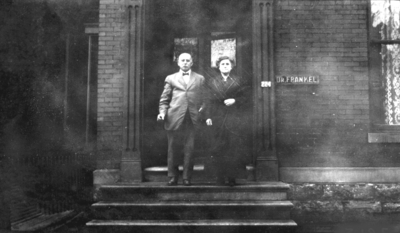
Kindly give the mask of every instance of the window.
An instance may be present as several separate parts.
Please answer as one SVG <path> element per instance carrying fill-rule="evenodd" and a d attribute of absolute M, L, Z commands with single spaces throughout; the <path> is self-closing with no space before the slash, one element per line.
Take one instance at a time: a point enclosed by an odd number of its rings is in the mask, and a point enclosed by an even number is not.
<path fill-rule="evenodd" d="M 189 53 L 191 54 L 194 62 L 197 62 L 198 60 L 198 49 L 199 43 L 198 38 L 174 38 L 174 44 L 173 61 L 176 62 L 178 58 L 179 55 L 184 52 Z"/>
<path fill-rule="evenodd" d="M 395 125 L 400 125 L 400 0 L 370 0 L 370 71 L 372 92 L 371 99 L 373 102 L 371 112 L 372 114 L 371 119 L 375 125 L 384 125 L 388 126 Z"/>
<path fill-rule="evenodd" d="M 211 40 L 211 67 L 217 67 L 216 64 L 217 59 L 222 56 L 227 56 L 234 60 L 236 64 L 236 38 L 227 38 L 225 39 L 219 39 Z"/>
<path fill-rule="evenodd" d="M 371 128 L 372 132 L 368 134 L 368 141 L 371 143 L 400 143 L 400 0 L 370 0 L 369 13 L 369 38 L 370 96 L 370 110 Z"/>

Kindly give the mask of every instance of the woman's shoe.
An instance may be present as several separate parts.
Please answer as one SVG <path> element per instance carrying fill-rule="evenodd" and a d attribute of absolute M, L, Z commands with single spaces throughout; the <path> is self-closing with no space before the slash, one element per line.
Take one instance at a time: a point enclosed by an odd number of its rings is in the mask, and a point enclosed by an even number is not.
<path fill-rule="evenodd" d="M 231 187 L 236 185 L 236 183 L 235 178 L 228 178 L 228 185 L 231 186 Z"/>
<path fill-rule="evenodd" d="M 176 177 L 171 177 L 170 181 L 166 184 L 169 186 L 176 186 L 178 182 L 178 177 L 174 176 Z"/>

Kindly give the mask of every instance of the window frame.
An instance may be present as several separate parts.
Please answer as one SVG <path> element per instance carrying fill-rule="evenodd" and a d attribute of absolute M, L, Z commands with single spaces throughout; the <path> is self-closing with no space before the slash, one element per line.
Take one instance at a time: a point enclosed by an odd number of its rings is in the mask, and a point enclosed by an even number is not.
<path fill-rule="evenodd" d="M 368 28 L 368 51 L 369 83 L 369 89 L 370 99 L 369 103 L 370 109 L 370 131 L 368 134 L 368 143 L 400 143 L 400 125 L 389 125 L 385 123 L 385 110 L 384 106 L 385 92 L 385 81 L 382 72 L 381 46 L 389 44 L 400 44 L 400 40 L 382 40 L 379 34 L 379 27 L 374 28 L 371 13 L 372 8 L 371 7 L 372 0 L 368 0 L 367 20 Z"/>
<path fill-rule="evenodd" d="M 383 105 L 384 101 L 385 89 L 384 78 L 382 74 L 381 51 L 381 46 L 389 44 L 400 44 L 400 40 L 388 40 L 376 39 L 380 37 L 379 32 L 379 28 L 374 28 L 372 25 L 371 4 L 372 0 L 368 0 L 368 5 L 368 49 L 369 73 L 370 102 L 370 120 L 373 132 L 389 132 L 394 131 L 400 133 L 400 125 L 389 125 L 385 123 L 385 110 Z"/>

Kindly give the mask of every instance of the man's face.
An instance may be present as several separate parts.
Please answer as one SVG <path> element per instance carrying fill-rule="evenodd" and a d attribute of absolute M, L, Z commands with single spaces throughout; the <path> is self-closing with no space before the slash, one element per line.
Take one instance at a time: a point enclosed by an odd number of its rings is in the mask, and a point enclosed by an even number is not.
<path fill-rule="evenodd" d="M 225 74 L 229 74 L 232 69 L 232 65 L 229 59 L 224 59 L 226 60 L 222 60 L 219 65 L 219 69 L 221 72 L 221 73 Z"/>
<path fill-rule="evenodd" d="M 184 53 L 180 55 L 178 59 L 178 65 L 182 71 L 186 71 L 190 70 L 193 64 L 191 55 L 186 53 Z"/>

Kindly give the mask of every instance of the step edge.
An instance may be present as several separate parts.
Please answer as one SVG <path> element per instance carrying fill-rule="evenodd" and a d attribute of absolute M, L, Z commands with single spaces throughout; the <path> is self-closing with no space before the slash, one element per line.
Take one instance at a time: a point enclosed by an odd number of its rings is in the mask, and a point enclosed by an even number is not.
<path fill-rule="evenodd" d="M 152 227 L 163 226 L 225 226 L 287 226 L 294 227 L 298 225 L 292 219 L 286 220 L 252 220 L 248 221 L 232 219 L 233 220 L 170 220 L 158 221 L 154 220 L 93 220 L 86 223 L 86 226 L 148 226 Z"/>
<path fill-rule="evenodd" d="M 204 201 L 194 201 L 190 202 L 180 201 L 156 202 L 126 202 L 103 201 L 92 204 L 92 207 L 124 206 L 155 206 L 153 207 L 162 206 L 266 206 L 289 207 L 293 207 L 293 203 L 289 201 L 262 201 L 258 203 L 250 201 L 238 201 L 234 202 L 230 201 L 225 201 L 217 203 L 210 202 Z"/>
<path fill-rule="evenodd" d="M 211 182 L 203 182 L 195 183 L 191 186 L 190 187 L 184 186 L 166 186 L 166 182 L 153 182 L 131 183 L 124 183 L 120 182 L 122 183 L 112 184 L 107 184 L 99 185 L 100 188 L 110 188 L 108 187 L 117 188 L 205 188 L 203 187 L 212 188 L 282 188 L 287 189 L 285 188 L 290 188 L 290 185 L 286 183 L 278 182 L 242 182 L 244 183 L 239 182 L 237 186 L 232 187 L 226 186 L 218 186 Z"/>
<path fill-rule="evenodd" d="M 134 189 L 139 190 L 149 190 L 149 189 L 160 192 L 160 191 L 165 192 L 173 192 L 185 190 L 192 191 L 200 191 L 198 190 L 212 192 L 219 191 L 224 190 L 222 191 L 243 192 L 255 191 L 259 192 L 263 191 L 272 192 L 285 192 L 289 191 L 289 188 L 283 187 L 265 187 L 243 186 L 239 185 L 232 187 L 226 186 L 204 185 L 195 185 L 190 186 L 165 186 L 167 185 L 161 186 L 129 186 L 107 185 L 103 185 L 98 188 L 102 191 L 111 191 L 130 190 Z"/>

